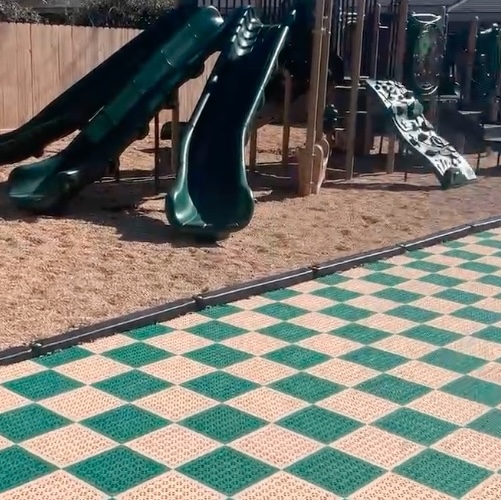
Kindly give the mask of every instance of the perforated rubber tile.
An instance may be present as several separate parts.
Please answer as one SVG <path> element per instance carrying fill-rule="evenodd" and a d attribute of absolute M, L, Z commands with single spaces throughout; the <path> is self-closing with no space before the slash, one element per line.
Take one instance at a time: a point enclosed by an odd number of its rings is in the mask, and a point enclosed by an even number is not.
<path fill-rule="evenodd" d="M 394 500 L 501 499 L 501 230 L 496 229 L 269 293 L 113 336 L 0 369 L 0 500 L 144 500 L 153 499 L 192 500 Z"/>

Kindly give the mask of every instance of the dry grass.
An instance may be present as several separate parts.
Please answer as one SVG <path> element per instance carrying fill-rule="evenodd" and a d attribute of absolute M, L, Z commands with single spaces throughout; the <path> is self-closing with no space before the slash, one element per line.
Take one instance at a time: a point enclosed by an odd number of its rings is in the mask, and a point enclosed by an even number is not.
<path fill-rule="evenodd" d="M 175 237 L 166 225 L 162 197 L 152 195 L 152 183 L 106 183 L 89 187 L 71 206 L 70 213 L 61 218 L 25 217 L 10 206 L 4 191 L 0 192 L 0 252 L 4 261 L 0 271 L 0 348 L 15 345 L 184 296 L 292 268 L 417 237 L 441 229 L 501 213 L 501 179 L 496 175 L 482 176 L 477 183 L 442 193 L 434 176 L 412 174 L 406 184 L 401 173 L 362 176 L 349 183 L 328 182 L 320 195 L 301 199 L 279 189 L 256 189 L 257 204 L 255 217 L 249 227 L 215 246 L 201 246 Z M 122 158 L 122 169 L 149 170 L 152 164 L 151 138 L 132 146 Z M 278 161 L 281 128 L 269 126 L 260 130 L 260 162 Z M 295 146 L 304 140 L 303 130 L 294 129 L 292 139 Z M 65 146 L 62 140 L 46 153 L 51 154 Z M 7 179 L 9 168 L 0 171 L 0 181 Z M 494 169 L 485 169 L 486 174 L 495 174 Z"/>

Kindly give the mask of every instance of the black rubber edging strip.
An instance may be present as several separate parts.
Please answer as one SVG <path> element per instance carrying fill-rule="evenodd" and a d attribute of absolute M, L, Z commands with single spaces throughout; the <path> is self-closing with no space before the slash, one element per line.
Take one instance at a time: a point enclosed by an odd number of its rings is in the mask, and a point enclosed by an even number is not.
<path fill-rule="evenodd" d="M 27 346 L 10 348 L 4 351 L 0 351 L 0 366 L 22 361 L 58 350 L 112 335 L 118 333 L 122 333 L 153 324 L 167 321 L 179 316 L 199 310 L 195 298 L 178 300 L 108 320 L 89 326 L 68 331 L 62 334 L 35 342 Z"/>
<path fill-rule="evenodd" d="M 194 298 L 201 309 L 207 307 L 219 305 L 244 299 L 255 295 L 259 295 L 270 291 L 289 287 L 315 278 L 313 268 L 302 268 L 291 271 L 282 273 L 236 285 L 223 288 L 215 291 L 203 293 Z"/>
<path fill-rule="evenodd" d="M 454 228 L 393 246 L 366 252 L 287 272 L 210 292 L 203 293 L 192 298 L 179 300 L 105 321 L 94 325 L 74 330 L 25 346 L 19 346 L 0 351 L 0 366 L 19 362 L 51 352 L 118 333 L 122 333 L 153 324 L 167 321 L 186 314 L 199 311 L 207 307 L 224 304 L 297 284 L 346 270 L 379 260 L 401 255 L 409 251 L 421 249 L 430 246 L 501 226 L 501 215 Z"/>
<path fill-rule="evenodd" d="M 399 245 L 406 251 L 413 251 L 444 242 L 461 238 L 472 233 L 472 225 L 462 225 L 443 231 L 437 232 L 421 238 L 410 240 Z"/>
<path fill-rule="evenodd" d="M 501 216 L 496 216 L 498 217 L 493 217 L 476 222 L 471 225 L 472 231 L 470 232 L 475 233 L 480 232 L 496 228 L 501 226 Z"/>
<path fill-rule="evenodd" d="M 394 245 L 396 246 L 386 247 L 372 251 L 364 252 L 353 256 L 345 257 L 312 266 L 314 273 L 314 278 L 318 278 L 347 270 L 356 267 L 383 259 L 387 259 L 405 253 L 406 250 L 401 245 Z"/>

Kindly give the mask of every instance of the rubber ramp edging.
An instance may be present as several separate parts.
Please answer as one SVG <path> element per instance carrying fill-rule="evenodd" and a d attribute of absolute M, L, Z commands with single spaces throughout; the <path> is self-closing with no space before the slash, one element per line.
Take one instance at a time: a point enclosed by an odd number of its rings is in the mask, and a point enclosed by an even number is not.
<path fill-rule="evenodd" d="M 164 322 L 189 313 L 198 312 L 208 307 L 225 304 L 278 289 L 285 288 L 304 282 L 340 272 L 369 263 L 403 254 L 407 252 L 424 248 L 501 226 L 501 216 L 498 216 L 463 225 L 388 247 L 361 253 L 294 270 L 200 294 L 190 298 L 178 300 L 101 322 L 97 324 L 69 331 L 62 334 L 38 341 L 26 346 L 17 346 L 0 351 L 0 366 L 23 361 L 45 354 L 86 342 L 158 323 Z"/>

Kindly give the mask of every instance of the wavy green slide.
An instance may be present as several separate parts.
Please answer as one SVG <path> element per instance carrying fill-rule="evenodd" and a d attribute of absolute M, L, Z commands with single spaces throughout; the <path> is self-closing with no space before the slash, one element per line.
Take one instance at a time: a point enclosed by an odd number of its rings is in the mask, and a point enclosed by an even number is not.
<path fill-rule="evenodd" d="M 32 156 L 40 156 L 47 145 L 81 128 L 107 103 L 123 88 L 151 54 L 168 41 L 187 19 L 188 13 L 186 9 L 177 9 L 168 12 L 162 16 L 149 28 L 137 36 L 64 92 L 30 120 L 14 131 L 0 135 L 0 165 L 21 161 Z"/>
<path fill-rule="evenodd" d="M 207 57 L 216 50 L 223 27 L 223 19 L 214 7 L 204 7 L 195 11 L 183 25 L 152 53 L 145 60 L 140 68 L 113 100 L 100 110 L 65 150 L 51 158 L 37 163 L 18 167 L 11 172 L 8 181 L 8 192 L 11 199 L 18 207 L 38 213 L 50 213 L 58 211 L 83 187 L 101 178 L 111 163 L 116 162 L 124 150 L 141 135 L 157 112 L 161 110 L 172 91 L 197 73 Z"/>
<path fill-rule="evenodd" d="M 181 231 L 208 238 L 217 238 L 245 227 L 251 220 L 254 209 L 253 194 L 246 180 L 245 155 L 245 146 L 253 118 L 264 100 L 264 90 L 276 67 L 279 54 L 284 45 L 290 27 L 295 17 L 294 10 L 284 25 L 264 25 L 257 19 L 252 8 L 246 7 L 237 11 L 228 29 L 229 38 L 226 42 L 192 116 L 184 131 L 180 149 L 179 169 L 175 185 L 166 198 L 166 212 L 170 225 Z"/>

